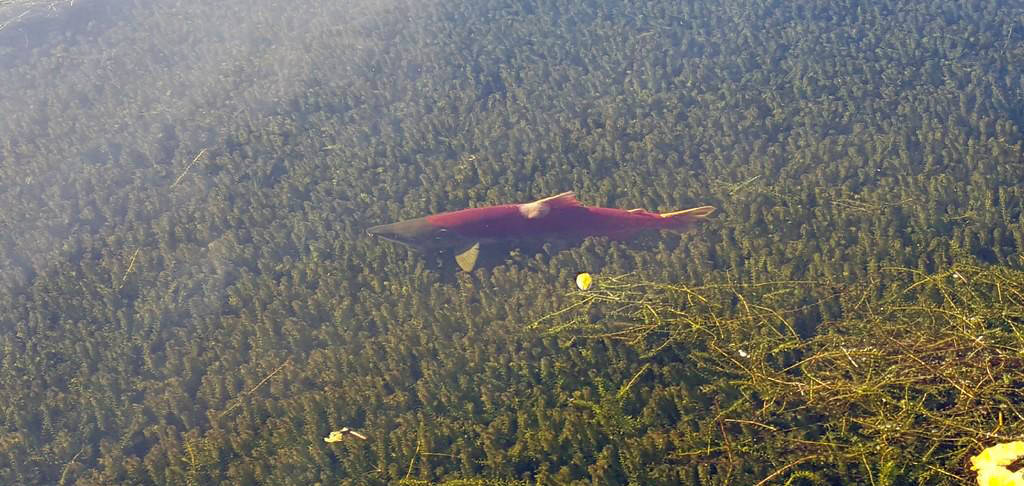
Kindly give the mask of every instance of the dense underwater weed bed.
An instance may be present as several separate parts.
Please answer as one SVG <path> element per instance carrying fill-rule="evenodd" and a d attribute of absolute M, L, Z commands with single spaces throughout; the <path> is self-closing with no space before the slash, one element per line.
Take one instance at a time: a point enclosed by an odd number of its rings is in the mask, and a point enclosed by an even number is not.
<path fill-rule="evenodd" d="M 956 265 L 935 275 L 898 267 L 882 270 L 883 279 L 848 286 L 818 281 L 782 281 L 691 286 L 647 281 L 635 275 L 597 277 L 594 290 L 575 292 L 573 305 L 533 323 L 551 333 L 572 335 L 578 339 L 609 339 L 626 341 L 650 358 L 666 352 L 683 353 L 702 377 L 698 390 L 713 410 L 684 419 L 698 423 L 699 434 L 676 444 L 675 459 L 697 462 L 711 485 L 754 475 L 751 464 L 771 464 L 770 472 L 759 477 L 762 484 L 773 482 L 827 484 L 840 479 L 845 484 L 962 484 L 972 480 L 967 458 L 991 444 L 1024 438 L 1024 272 L 999 266 Z M 623 413 L 621 408 L 603 413 Z"/>

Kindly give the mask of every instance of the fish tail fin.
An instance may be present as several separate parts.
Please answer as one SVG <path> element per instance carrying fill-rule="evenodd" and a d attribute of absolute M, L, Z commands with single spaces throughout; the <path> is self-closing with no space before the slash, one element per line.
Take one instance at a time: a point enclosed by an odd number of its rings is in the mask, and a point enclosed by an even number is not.
<path fill-rule="evenodd" d="M 683 231 L 705 219 L 717 209 L 712 206 L 703 206 L 689 209 L 664 213 L 660 213 L 661 223 L 662 229 L 678 231 Z"/>

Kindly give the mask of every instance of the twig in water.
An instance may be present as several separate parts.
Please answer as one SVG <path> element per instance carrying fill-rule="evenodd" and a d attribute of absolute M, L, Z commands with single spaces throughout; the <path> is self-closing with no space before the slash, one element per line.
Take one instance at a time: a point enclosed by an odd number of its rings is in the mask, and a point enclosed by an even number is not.
<path fill-rule="evenodd" d="M 762 486 L 783 473 L 789 469 L 807 461 L 812 460 L 819 457 L 816 455 L 809 455 L 811 456 L 806 456 L 781 467 L 760 481 L 754 486 Z"/>
<path fill-rule="evenodd" d="M 77 459 L 84 451 L 84 446 L 79 452 L 75 454 L 72 458 L 64 467 L 60 478 L 58 484 L 59 486 L 63 486 L 66 481 L 66 476 L 70 465 L 74 463 Z"/>
<path fill-rule="evenodd" d="M 206 153 L 207 149 L 205 148 L 200 151 L 189 165 L 185 169 L 172 185 L 170 187 L 172 188 L 178 184 L 185 176 L 193 165 Z"/>
<path fill-rule="evenodd" d="M 250 395 L 267 382 L 290 362 L 290 358 L 287 359 L 273 371 L 257 384 L 249 390 L 238 397 L 235 403 L 230 407 L 221 413 L 218 417 L 219 419 L 241 404 L 243 398 Z"/>
<path fill-rule="evenodd" d="M 128 267 L 125 272 L 122 278 L 122 281 L 118 288 L 122 287 L 127 278 L 128 274 L 132 271 L 138 254 L 141 248 L 137 248 L 133 254 L 130 260 Z"/>
<path fill-rule="evenodd" d="M 410 463 L 406 474 L 404 480 L 408 480 L 411 474 L 415 460 L 418 457 L 421 443 L 418 439 L 417 441 L 417 446 L 415 451 L 411 459 L 410 458 Z"/>

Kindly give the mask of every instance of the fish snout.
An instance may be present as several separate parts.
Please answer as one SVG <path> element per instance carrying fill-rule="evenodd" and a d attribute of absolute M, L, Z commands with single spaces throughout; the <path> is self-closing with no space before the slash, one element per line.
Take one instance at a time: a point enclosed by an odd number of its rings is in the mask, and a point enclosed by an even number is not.
<path fill-rule="evenodd" d="M 369 236 L 378 237 L 383 239 L 403 242 L 400 234 L 394 230 L 394 225 L 386 224 L 384 225 L 378 225 L 367 228 L 366 232 Z"/>
<path fill-rule="evenodd" d="M 374 226 L 367 229 L 369 235 L 410 246 L 414 248 L 423 248 L 431 245 L 435 234 L 438 228 L 430 223 L 424 218 L 417 219 L 382 225 Z"/>

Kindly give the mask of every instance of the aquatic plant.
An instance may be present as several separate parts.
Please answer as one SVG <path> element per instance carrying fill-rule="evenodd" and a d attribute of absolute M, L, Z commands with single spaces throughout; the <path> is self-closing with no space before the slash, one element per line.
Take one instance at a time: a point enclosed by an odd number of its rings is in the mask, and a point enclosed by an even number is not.
<path fill-rule="evenodd" d="M 151 485 L 214 484 L 371 484 L 488 479 L 546 484 L 679 485 L 834 482 L 871 484 L 918 474 L 933 482 L 969 477 L 963 457 L 1002 439 L 1019 433 L 1013 402 L 989 402 L 968 415 L 969 393 L 992 397 L 1014 382 L 1014 355 L 993 343 L 1012 342 L 1012 320 L 990 315 L 960 334 L 933 329 L 965 308 L 961 279 L 947 272 L 955 261 L 1022 269 L 1024 194 L 1024 3 L 925 0 L 870 2 L 773 1 L 409 0 L 244 0 L 18 2 L 0 4 L 0 265 L 0 484 Z M 713 203 L 721 211 L 700 232 L 620 243 L 595 238 L 566 251 L 520 252 L 466 275 L 366 237 L 369 226 L 443 211 L 537 198 L 568 190 L 585 194 L 588 204 L 662 211 Z M 575 301 L 564 293 L 578 271 L 598 276 L 588 295 L 604 298 L 610 276 L 634 272 L 627 295 L 650 302 L 650 309 L 595 305 L 580 323 L 609 327 L 544 334 L 524 326 Z M 925 466 L 907 465 L 913 448 L 893 457 L 875 453 L 862 444 L 928 442 L 928 437 L 894 435 L 894 429 L 926 434 L 939 419 L 970 428 L 923 455 Z M 369 438 L 328 443 L 322 439 L 342 425 Z M 978 377 L 982 355 L 997 374 L 978 385 L 957 377 Z M 911 349 L 945 335 L 915 361 L 892 343 Z M 824 413 L 864 413 L 843 428 Z M 982 287 L 998 309 L 1001 284 Z"/>
<path fill-rule="evenodd" d="M 728 283 L 695 286 L 647 281 L 635 275 L 601 276 L 588 292 L 575 292 L 573 304 L 535 323 L 550 333 L 569 334 L 579 339 L 624 341 L 649 357 L 671 352 L 685 355 L 705 381 L 698 388 L 701 403 L 713 405 L 714 413 L 703 416 L 690 409 L 701 432 L 674 455 L 699 464 L 713 464 L 727 475 L 768 460 L 776 468 L 761 480 L 805 474 L 851 483 L 884 484 L 910 480 L 954 484 L 968 482 L 967 458 L 983 444 L 1020 439 L 1024 431 L 1024 272 L 1003 267 L 961 264 L 933 274 L 902 268 L 881 268 L 883 280 L 849 284 L 820 281 L 777 281 L 752 284 Z"/>

